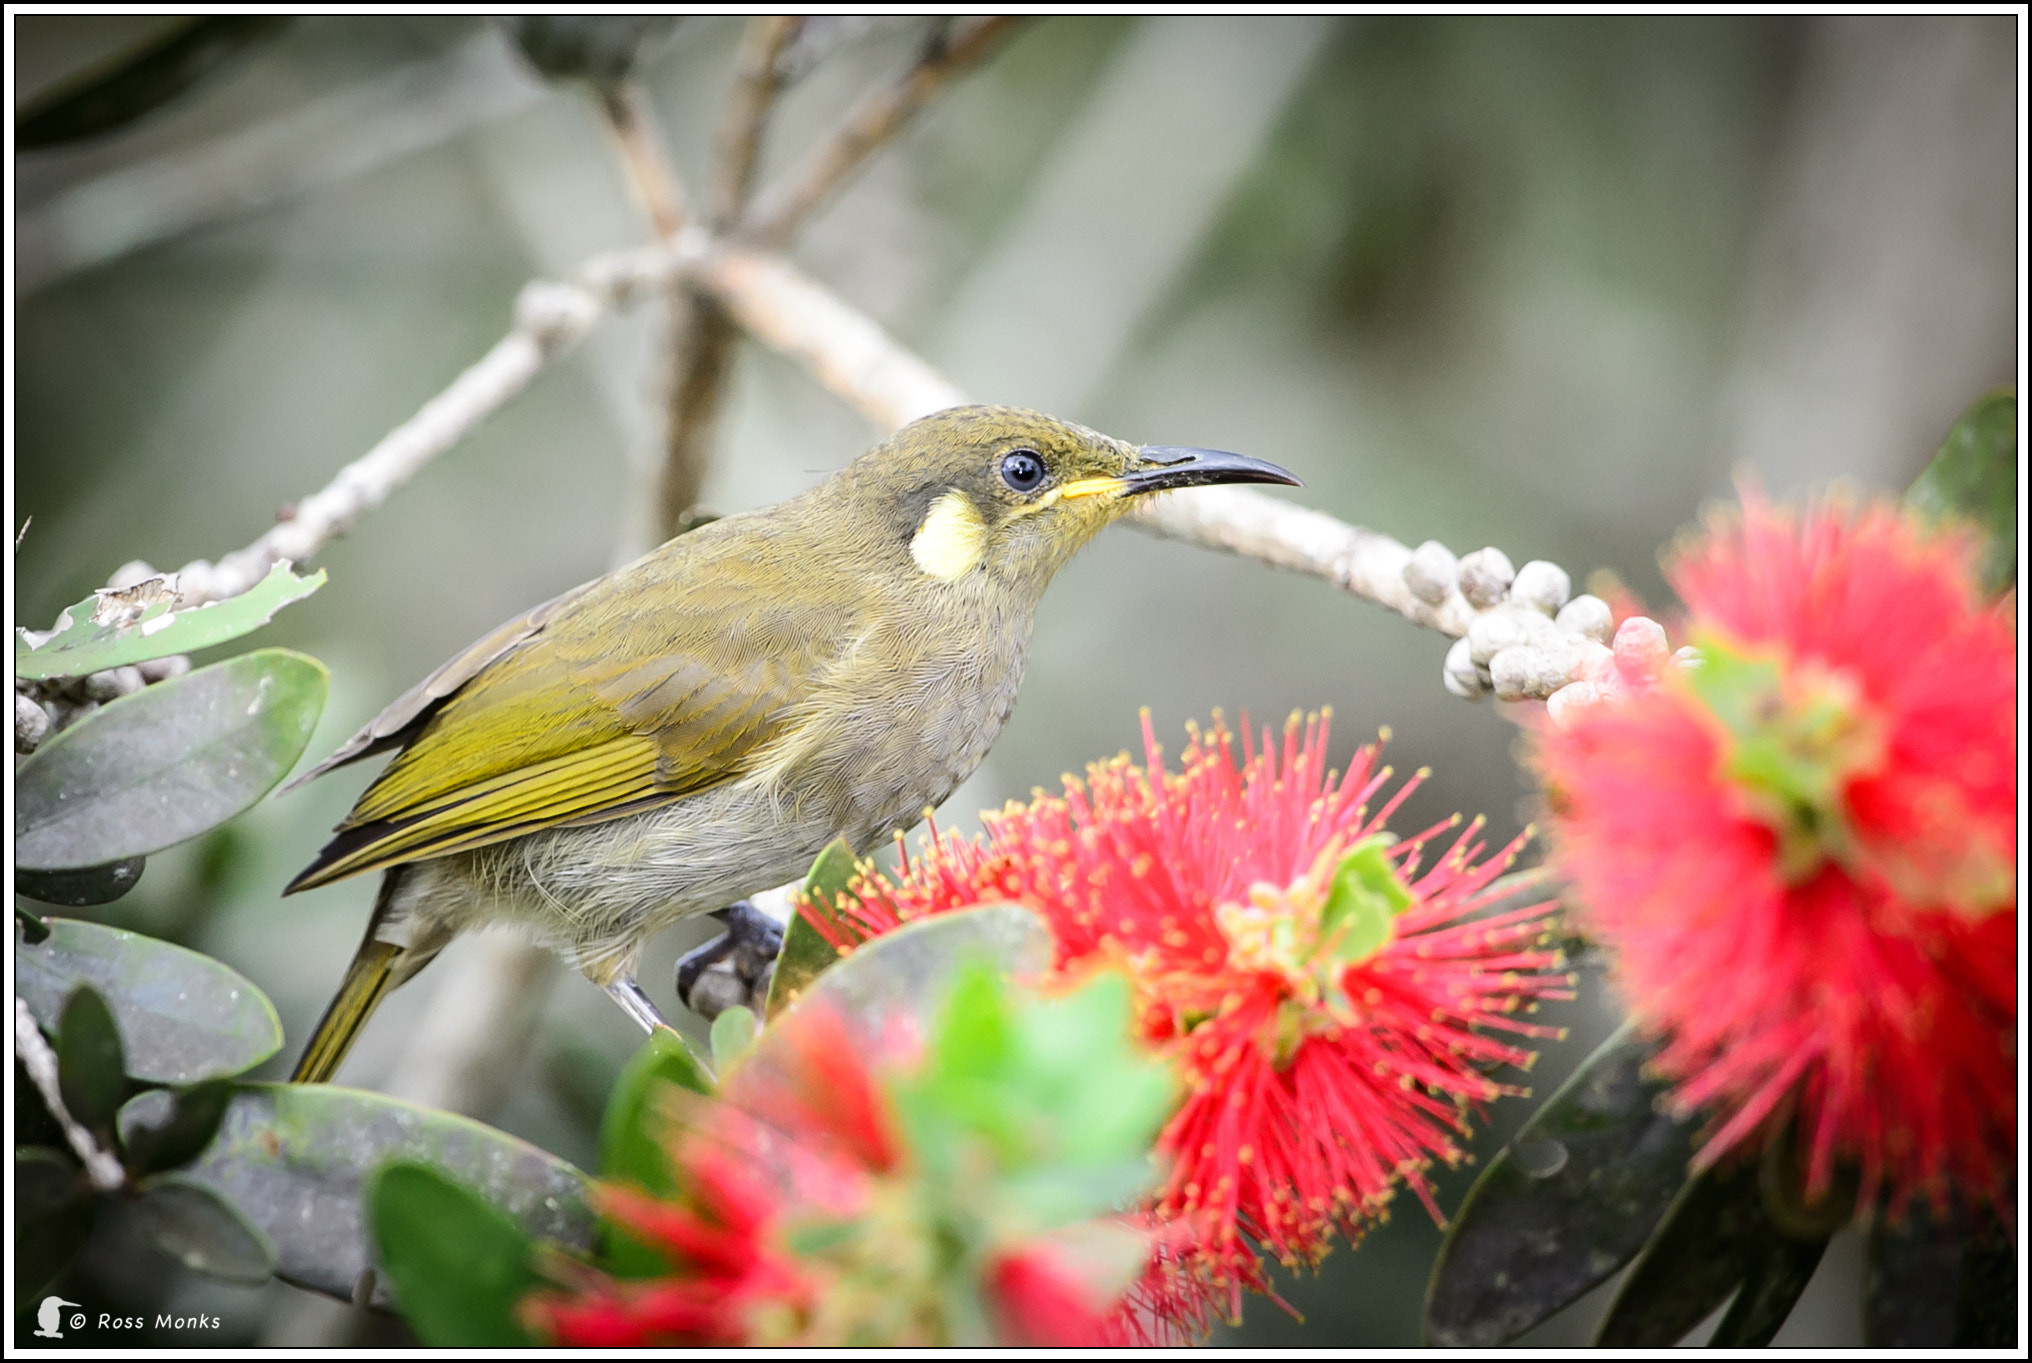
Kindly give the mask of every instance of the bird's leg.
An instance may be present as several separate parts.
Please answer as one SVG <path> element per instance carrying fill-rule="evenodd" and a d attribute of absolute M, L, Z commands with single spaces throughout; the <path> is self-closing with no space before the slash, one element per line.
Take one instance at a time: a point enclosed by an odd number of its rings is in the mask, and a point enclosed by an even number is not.
<path fill-rule="evenodd" d="M 659 1028 L 674 1030 L 646 994 L 631 976 L 621 976 L 604 985 L 605 990 L 629 1016 L 652 1035 Z"/>
<path fill-rule="evenodd" d="M 677 964 L 676 989 L 680 1001 L 709 1021 L 731 1006 L 747 1006 L 756 1010 L 767 997 L 775 962 L 783 941 L 783 926 L 745 899 L 711 915 L 727 925 L 727 932 L 684 955 Z"/>

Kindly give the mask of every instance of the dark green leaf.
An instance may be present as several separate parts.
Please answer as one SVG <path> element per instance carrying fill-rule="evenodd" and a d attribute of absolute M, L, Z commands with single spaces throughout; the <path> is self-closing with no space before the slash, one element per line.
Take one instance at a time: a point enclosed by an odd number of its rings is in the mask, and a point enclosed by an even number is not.
<path fill-rule="evenodd" d="M 385 1166 L 373 1176 L 367 1194 L 379 1263 L 393 1285 L 396 1302 L 421 1341 L 428 1346 L 475 1348 L 528 1347 L 534 1342 L 514 1318 L 515 1306 L 540 1281 L 531 1263 L 532 1241 L 526 1229 L 481 1196 L 426 1165 L 397 1162 Z"/>
<path fill-rule="evenodd" d="M 22 111 L 16 124 L 16 145 L 21 151 L 55 146 L 117 130 L 176 98 L 252 43 L 276 32 L 287 22 L 287 17 L 216 15 L 189 20 L 135 52 L 124 54 L 109 69 L 92 70 L 84 80 L 67 82 L 51 96 L 42 98 Z"/>
<path fill-rule="evenodd" d="M 259 1286 L 275 1274 L 276 1254 L 266 1234 L 208 1187 L 177 1174 L 162 1174 L 143 1183 L 134 1212 L 158 1248 L 193 1271 L 231 1283 Z"/>
<path fill-rule="evenodd" d="M 268 649 L 242 655 L 113 701 L 43 744 L 16 772 L 16 863 L 37 870 L 80 868 L 152 852 L 205 832 L 251 806 L 286 774 L 303 752 L 324 702 L 329 674 L 318 661 L 288 650 Z"/>
<path fill-rule="evenodd" d="M 309 577 L 297 577 L 287 563 L 277 563 L 264 580 L 242 595 L 177 611 L 172 591 L 155 579 L 121 591 L 102 591 L 72 606 L 60 615 L 55 633 L 32 650 L 17 631 L 16 676 L 25 680 L 84 675 L 153 659 L 194 652 L 223 643 L 265 625 L 279 609 L 316 591 L 327 579 L 322 569 Z"/>
<path fill-rule="evenodd" d="M 43 903 L 67 907 L 86 907 L 113 902 L 124 896 L 137 884 L 145 865 L 145 858 L 136 856 L 98 866 L 56 871 L 34 871 L 17 868 L 15 875 L 15 892 Z"/>
<path fill-rule="evenodd" d="M 41 1298 L 73 1262 L 90 1237 L 96 1214 L 96 1203 L 90 1199 L 82 1199 L 45 1216 L 16 1224 L 15 1284 L 18 1302 Z"/>
<path fill-rule="evenodd" d="M 71 992 L 62 1009 L 56 1038 L 61 1099 L 74 1120 L 96 1133 L 110 1132 L 127 1085 L 119 1028 L 104 998 L 91 986 L 81 983 Z"/>
<path fill-rule="evenodd" d="M 149 1090 L 129 1101 L 119 1112 L 118 1129 L 127 1168 L 134 1174 L 149 1174 L 182 1166 L 196 1157 L 213 1140 L 234 1090 L 231 1081 L 216 1078 L 175 1093 L 168 1090 Z"/>
<path fill-rule="evenodd" d="M 1827 1246 L 1826 1237 L 1808 1241 L 1795 1240 L 1774 1230 L 1758 1242 L 1747 1276 L 1729 1310 L 1709 1340 L 1709 1347 L 1760 1348 L 1769 1344 L 1806 1288 Z"/>
<path fill-rule="evenodd" d="M 50 918 L 48 940 L 16 950 L 16 991 L 45 1029 L 54 1031 L 62 1003 L 76 984 L 89 983 L 109 1001 L 126 1047 L 128 1075 L 143 1082 L 181 1086 L 245 1072 L 272 1056 L 282 1046 L 282 1028 L 270 1003 L 249 981 L 213 958 L 149 937 L 76 920 Z"/>
<path fill-rule="evenodd" d="M 1956 1305 L 1953 1347 L 2010 1349 L 2020 1345 L 2017 1332 L 2019 1291 L 2018 1258 L 2012 1235 L 1989 1208 L 1977 1208 L 1965 1219 L 1968 1226 Z"/>
<path fill-rule="evenodd" d="M 829 844 L 816 859 L 801 890 L 801 905 L 790 917 L 771 980 L 763 1017 L 773 1021 L 811 982 L 840 959 L 840 954 L 805 916 L 812 913 L 833 924 L 850 939 L 856 935 L 837 914 L 836 905 L 846 895 L 859 867 L 850 845 L 842 837 Z"/>
<path fill-rule="evenodd" d="M 1918 1203 L 1897 1220 L 1881 1216 L 1871 1230 L 1864 1295 L 1864 1336 L 1868 1348 L 1897 1350 L 1947 1348 L 1953 1344 L 1957 1301 L 1967 1237 L 1960 1217 Z"/>
<path fill-rule="evenodd" d="M 14 912 L 23 943 L 31 945 L 38 944 L 46 940 L 49 934 L 49 929 L 42 919 L 16 904 Z M 17 893 L 19 891 L 17 878 Z"/>
<path fill-rule="evenodd" d="M 1611 1276 L 1640 1249 L 1688 1178 L 1694 1126 L 1665 1116 L 1655 1106 L 1665 1087 L 1642 1074 L 1652 1050 L 1627 1024 L 1592 1054 L 1484 1170 L 1454 1218 L 1434 1267 L 1425 1302 L 1425 1331 L 1430 1342 L 1445 1347 L 1487 1347 L 1513 1339 Z"/>
<path fill-rule="evenodd" d="M 14 1196 L 13 1215 L 17 1232 L 17 1244 L 22 1226 L 49 1217 L 88 1197 L 90 1188 L 76 1159 L 65 1150 L 47 1147 L 16 1148 L 14 1155 Z"/>
<path fill-rule="evenodd" d="M 17 1056 L 14 1065 L 14 1092 L 15 1096 L 14 1141 L 17 1146 L 65 1147 L 67 1143 L 63 1128 L 49 1112 L 38 1089 Z M 54 1026 L 46 1026 L 45 1030 L 54 1031 Z"/>
<path fill-rule="evenodd" d="M 2010 1235 L 1989 1208 L 1963 1206 L 1944 1210 L 1919 1201 L 1896 1220 L 1880 1216 L 1871 1233 L 1864 1298 L 1865 1343 L 1877 1349 L 2013 1348 L 2017 1341 L 2017 1261 Z"/>
<path fill-rule="evenodd" d="M 757 1035 L 758 1025 L 753 1012 L 745 1006 L 736 1005 L 721 1012 L 713 1021 L 710 1032 L 710 1047 L 716 1072 L 723 1074 L 741 1058 L 753 1044 Z"/>
<path fill-rule="evenodd" d="M 1935 518 L 1959 518 L 1972 522 L 1984 538 L 1981 575 L 1983 590 L 1996 597 L 2016 584 L 2017 516 L 2017 450 L 2015 389 L 2005 388 L 1982 397 L 1963 413 L 1926 469 L 1907 492 L 1907 504 Z"/>
<path fill-rule="evenodd" d="M 276 1250 L 278 1277 L 346 1301 L 371 1261 L 362 1196 L 369 1175 L 390 1160 L 426 1164 L 455 1177 L 519 1223 L 532 1238 L 549 1240 L 581 1255 L 592 1250 L 594 1218 L 586 1203 L 586 1178 L 579 1170 L 529 1144 L 472 1120 L 376 1094 L 328 1085 L 240 1084 L 216 1137 L 185 1174 L 219 1194 L 268 1235 Z M 391 1301 L 385 1283 L 377 1286 L 374 1305 L 387 1307 Z"/>
<path fill-rule="evenodd" d="M 1750 1273 L 1758 1247 L 1770 1233 L 1753 1169 L 1711 1170 L 1690 1181 L 1680 1192 L 1626 1279 L 1596 1333 L 1594 1343 L 1608 1347 L 1670 1347 L 1726 1301 Z"/>

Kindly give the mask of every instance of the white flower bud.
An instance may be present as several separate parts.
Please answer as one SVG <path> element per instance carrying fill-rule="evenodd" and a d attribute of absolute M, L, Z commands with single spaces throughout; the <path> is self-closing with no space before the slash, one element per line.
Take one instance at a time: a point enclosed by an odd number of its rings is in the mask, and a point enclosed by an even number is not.
<path fill-rule="evenodd" d="M 1547 700 L 1547 714 L 1558 727 L 1569 727 L 1585 709 L 1601 702 L 1603 697 L 1598 687 L 1592 682 L 1576 681 L 1554 692 Z"/>
<path fill-rule="evenodd" d="M 34 752 L 53 727 L 48 713 L 34 699 L 16 692 L 15 753 L 24 755 Z"/>
<path fill-rule="evenodd" d="M 1539 611 L 1550 616 L 1566 603 L 1571 592 L 1571 579 L 1564 569 L 1546 560 L 1531 560 L 1518 570 L 1509 592 L 1510 601 Z"/>
<path fill-rule="evenodd" d="M 145 683 L 139 670 L 133 666 L 123 666 L 91 674 L 83 679 L 82 693 L 90 699 L 102 702 L 113 700 L 143 689 Z"/>
<path fill-rule="evenodd" d="M 1516 575 L 1508 558 L 1499 548 L 1485 547 L 1460 558 L 1458 566 L 1458 578 L 1461 591 L 1470 604 L 1479 609 L 1492 607 L 1502 600 Z"/>
<path fill-rule="evenodd" d="M 1478 665 L 1487 666 L 1496 654 L 1508 648 L 1523 644 L 1550 645 L 1560 637 L 1554 624 L 1543 615 L 1528 609 L 1507 607 L 1487 611 L 1476 616 L 1470 623 L 1467 635 L 1470 655 Z"/>
<path fill-rule="evenodd" d="M 1428 604 L 1436 605 L 1444 601 L 1455 588 L 1459 564 L 1450 550 L 1436 540 L 1427 540 L 1415 550 L 1403 570 L 1406 584 L 1414 596 Z"/>
<path fill-rule="evenodd" d="M 1470 655 L 1468 641 L 1464 638 L 1455 641 L 1447 653 L 1443 668 L 1443 680 L 1447 690 L 1457 696 L 1471 700 L 1478 699 L 1483 695 L 1484 688 L 1480 674 Z"/>
<path fill-rule="evenodd" d="M 1682 668 L 1693 668 L 1703 666 L 1704 658 L 1699 648 L 1691 645 L 1687 645 L 1680 648 L 1673 653 L 1673 661 Z"/>
<path fill-rule="evenodd" d="M 1560 608 L 1555 621 L 1562 629 L 1597 641 L 1605 645 L 1610 641 L 1614 625 L 1611 609 L 1601 598 L 1590 594 L 1583 594 L 1573 598 Z"/>
<path fill-rule="evenodd" d="M 178 654 L 137 663 L 136 668 L 144 682 L 150 685 L 191 672 L 192 666 L 189 656 Z"/>

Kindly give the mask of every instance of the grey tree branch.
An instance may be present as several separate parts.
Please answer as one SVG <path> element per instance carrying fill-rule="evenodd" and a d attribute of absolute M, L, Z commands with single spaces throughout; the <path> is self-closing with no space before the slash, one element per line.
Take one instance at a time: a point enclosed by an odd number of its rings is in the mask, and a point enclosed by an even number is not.
<path fill-rule="evenodd" d="M 666 449 L 657 494 L 657 523 L 661 537 L 675 534 L 699 498 L 738 337 L 736 329 L 712 298 L 687 289 L 673 293 L 668 368 Z M 752 20 L 744 33 L 733 82 L 716 140 L 716 156 L 709 196 L 709 223 L 715 232 L 724 232 L 746 207 L 769 114 L 784 84 L 778 61 L 801 21 L 785 16 L 762 16 Z"/>
<path fill-rule="evenodd" d="M 535 281 L 518 298 L 515 327 L 480 361 L 271 531 L 214 565 L 199 560 L 179 572 L 178 590 L 185 604 L 231 596 L 255 584 L 278 558 L 305 563 L 328 541 L 528 386 L 545 365 L 610 311 L 684 286 L 713 302 L 730 324 L 804 365 L 821 385 L 886 431 L 968 399 L 964 392 L 845 301 L 777 255 L 720 242 L 693 226 L 663 245 L 594 256 L 563 283 Z M 1657 625 L 1642 620 L 1643 639 L 1612 632 L 1607 606 L 1589 595 L 1570 598 L 1566 571 L 1538 560 L 1514 571 L 1500 550 L 1486 549 L 1458 558 L 1434 541 L 1413 550 L 1386 535 L 1244 488 L 1208 488 L 1166 495 L 1136 509 L 1129 522 L 1144 530 L 1317 578 L 1458 640 L 1442 672 L 1449 690 L 1470 699 L 1492 692 L 1503 700 L 1551 699 L 1565 690 L 1568 706 L 1616 693 L 1620 676 L 1638 684 L 1668 657 Z"/>
<path fill-rule="evenodd" d="M 686 208 L 684 192 L 661 141 L 654 117 L 639 86 L 630 81 L 599 92 L 601 109 L 614 136 L 632 188 L 644 208 L 657 238 L 666 240 L 676 235 L 685 224 Z"/>
<path fill-rule="evenodd" d="M 125 1172 L 118 1159 L 99 1145 L 96 1138 L 73 1118 L 62 1101 L 57 1056 L 42 1036 L 29 1006 L 17 997 L 15 1001 L 15 1053 L 52 1116 L 57 1120 L 74 1152 L 78 1155 L 94 1188 L 111 1192 L 125 1183 Z"/>
<path fill-rule="evenodd" d="M 753 213 L 743 223 L 739 234 L 747 241 L 780 250 L 809 216 L 850 180 L 871 153 L 895 136 L 948 81 L 987 58 L 1020 22 L 1010 17 L 989 17 L 942 35 L 897 82 L 864 98 L 829 141 L 814 151 L 797 171 L 767 191 Z"/>

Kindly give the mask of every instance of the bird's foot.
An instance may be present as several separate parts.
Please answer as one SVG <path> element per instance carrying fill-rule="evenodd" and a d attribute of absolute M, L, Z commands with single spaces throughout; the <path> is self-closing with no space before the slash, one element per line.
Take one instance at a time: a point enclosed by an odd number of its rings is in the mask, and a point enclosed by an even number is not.
<path fill-rule="evenodd" d="M 659 1028 L 674 1030 L 655 1005 L 632 977 L 622 977 L 614 980 L 605 986 L 605 990 L 626 1013 L 648 1033 L 652 1034 Z"/>
<path fill-rule="evenodd" d="M 676 988 L 680 1001 L 709 1021 L 730 1007 L 746 1006 L 759 1013 L 767 998 L 775 962 L 783 941 L 783 926 L 745 899 L 712 914 L 727 926 L 727 932 L 684 955 L 677 963 Z"/>

